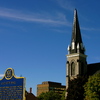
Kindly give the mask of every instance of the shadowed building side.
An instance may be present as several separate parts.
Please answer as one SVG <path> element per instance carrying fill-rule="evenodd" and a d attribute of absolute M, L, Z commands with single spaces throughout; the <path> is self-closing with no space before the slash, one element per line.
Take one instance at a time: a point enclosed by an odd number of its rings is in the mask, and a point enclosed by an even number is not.
<path fill-rule="evenodd" d="M 87 67 L 87 75 L 90 76 L 91 76 L 95 74 L 100 72 L 100 62 L 96 63 L 88 64 Z"/>

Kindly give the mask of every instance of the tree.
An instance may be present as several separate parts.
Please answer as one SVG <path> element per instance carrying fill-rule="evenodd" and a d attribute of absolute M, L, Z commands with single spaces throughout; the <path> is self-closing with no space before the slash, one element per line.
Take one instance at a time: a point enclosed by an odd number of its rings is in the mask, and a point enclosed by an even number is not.
<path fill-rule="evenodd" d="M 85 93 L 85 100 L 100 100 L 100 73 L 98 73 L 94 74 L 94 75 L 89 77 L 88 80 L 88 82 L 84 85 Z"/>
<path fill-rule="evenodd" d="M 50 92 L 42 93 L 40 94 L 38 98 L 40 100 L 60 100 L 61 99 L 61 95 L 57 93 L 56 93 L 53 91 L 48 91 Z"/>
<path fill-rule="evenodd" d="M 61 96 L 61 100 L 65 100 L 65 95 L 66 91 L 63 91 L 62 95 Z"/>
<path fill-rule="evenodd" d="M 84 87 L 83 87 L 86 81 L 87 81 L 87 77 L 85 76 L 76 76 L 78 77 L 74 79 L 69 81 L 69 85 L 67 91 L 68 92 L 67 97 L 66 99 L 69 100 L 84 100 Z"/>

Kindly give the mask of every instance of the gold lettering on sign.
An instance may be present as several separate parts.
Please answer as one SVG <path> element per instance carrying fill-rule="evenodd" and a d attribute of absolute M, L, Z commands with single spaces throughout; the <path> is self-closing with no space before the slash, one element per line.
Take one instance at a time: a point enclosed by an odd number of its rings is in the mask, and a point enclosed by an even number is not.
<path fill-rule="evenodd" d="M 16 83 L 15 81 L 9 81 L 7 82 L 1 82 L 1 85 L 13 84 L 17 84 Z"/>
<path fill-rule="evenodd" d="M 4 87 L 0 87 L 0 100 L 9 100 L 10 97 L 10 100 L 22 100 L 23 96 L 23 87 L 21 86 L 6 86 Z M 7 82 L 7 84 L 8 84 L 8 83 Z"/>

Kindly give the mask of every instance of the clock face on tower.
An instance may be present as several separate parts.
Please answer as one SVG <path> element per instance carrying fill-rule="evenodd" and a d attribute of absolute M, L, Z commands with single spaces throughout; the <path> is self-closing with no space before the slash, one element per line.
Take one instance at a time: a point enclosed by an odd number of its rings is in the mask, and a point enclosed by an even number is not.
<path fill-rule="evenodd" d="M 5 73 L 5 78 L 7 79 L 11 79 L 13 77 L 13 73 L 12 69 L 7 69 Z"/>

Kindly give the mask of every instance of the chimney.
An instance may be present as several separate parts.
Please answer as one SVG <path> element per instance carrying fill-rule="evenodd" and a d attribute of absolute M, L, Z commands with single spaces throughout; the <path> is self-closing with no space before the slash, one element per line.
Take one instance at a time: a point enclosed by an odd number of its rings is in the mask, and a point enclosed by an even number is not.
<path fill-rule="evenodd" d="M 30 87 L 30 93 L 32 93 L 32 87 Z"/>

